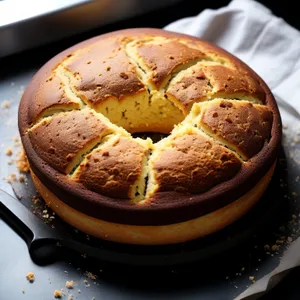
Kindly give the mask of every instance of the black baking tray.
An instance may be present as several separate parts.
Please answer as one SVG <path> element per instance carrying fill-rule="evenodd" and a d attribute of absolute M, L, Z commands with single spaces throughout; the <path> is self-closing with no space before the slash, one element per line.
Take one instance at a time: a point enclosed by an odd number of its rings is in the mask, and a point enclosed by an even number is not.
<path fill-rule="evenodd" d="M 284 224 L 288 224 L 293 215 L 298 215 L 299 198 L 292 195 L 300 195 L 299 186 L 297 182 L 300 172 L 299 164 L 295 161 L 299 144 L 294 142 L 294 136 L 293 129 L 298 121 L 287 113 L 283 114 L 294 126 L 286 129 L 283 142 L 274 175 L 266 192 L 255 208 L 239 220 L 221 231 L 202 239 L 180 244 L 165 246 L 148 246 L 126 245 L 99 240 L 81 233 L 65 223 L 57 216 L 50 222 L 42 216 L 46 208 L 48 216 L 52 215 L 50 209 L 44 206 L 42 199 L 34 204 L 31 197 L 39 197 L 34 187 L 29 173 L 25 174 L 25 182 L 12 181 L 7 192 L 16 196 L 10 200 L 22 205 L 16 208 L 16 215 L 22 216 L 25 207 L 28 216 L 38 220 L 29 223 L 30 231 L 26 230 L 15 222 L 14 216 L 10 215 L 2 208 L 2 218 L 10 223 L 14 223 L 17 232 L 21 234 L 30 247 L 32 240 L 39 246 L 45 246 L 41 252 L 41 247 L 37 247 L 36 251 L 31 249 L 32 257 L 37 264 L 47 264 L 61 260 L 71 260 L 75 268 L 83 266 L 96 273 L 100 266 L 106 277 L 115 282 L 130 285 L 133 279 L 142 287 L 145 283 L 143 279 L 153 276 L 152 283 L 160 287 L 162 279 L 171 278 L 172 284 L 177 281 L 186 282 L 188 277 L 189 285 L 195 285 L 195 280 L 201 280 L 207 284 L 225 284 L 230 277 L 232 285 L 242 291 L 249 284 L 248 280 L 242 284 L 237 282 L 246 279 L 253 275 L 253 270 L 260 270 L 255 272 L 257 279 L 276 267 L 279 261 L 279 255 L 267 254 L 264 246 L 274 244 L 279 235 L 287 235 L 292 234 L 296 237 L 291 228 L 285 227 L 286 232 L 279 230 Z M 13 144 L 12 137 L 17 134 L 16 123 L 13 122 L 17 113 L 18 99 L 16 99 L 3 117 L 4 122 L 0 126 L 0 131 L 8 148 Z M 6 176 L 14 172 L 19 176 L 14 165 L 7 165 Z M 11 92 L 15 94 L 19 87 L 18 81 L 10 86 Z M 234 290 L 226 290 L 225 299 L 229 299 Z M 6 158 L 6 164 L 10 157 L 2 156 L 1 161 L 3 167 Z M 32 76 L 26 76 L 27 80 Z"/>
<path fill-rule="evenodd" d="M 96 240 L 76 231 L 57 217 L 45 226 L 53 232 L 63 232 L 67 238 L 96 249 L 104 249 L 106 256 L 89 257 L 80 251 L 74 251 L 64 246 L 54 257 L 57 261 L 53 267 L 44 266 L 50 270 L 47 276 L 54 276 L 60 271 L 64 261 L 72 263 L 69 271 L 75 277 L 78 268 L 87 268 L 98 274 L 101 268 L 101 277 L 107 279 L 110 286 L 115 286 L 107 294 L 108 299 L 119 299 L 114 291 L 121 287 L 127 290 L 127 299 L 169 299 L 231 299 L 242 291 L 250 284 L 249 277 L 255 274 L 255 279 L 260 278 L 277 266 L 281 253 L 269 252 L 265 250 L 265 245 L 273 245 L 281 235 L 292 236 L 294 240 L 298 235 L 298 225 L 289 226 L 292 219 L 299 214 L 300 194 L 298 179 L 300 173 L 299 162 L 299 144 L 293 140 L 297 133 L 299 120 L 285 111 L 282 111 L 283 119 L 285 125 L 283 142 L 274 176 L 266 193 L 255 209 L 240 220 L 223 230 L 207 238 L 183 244 L 160 247 L 148 247 L 124 245 Z M 56 53 L 81 39 L 82 35 L 73 39 L 8 58 L 1 61 L 0 76 L 0 102 L 4 100 L 10 100 L 11 106 L 7 110 L 0 108 L 1 166 L 1 178 L 17 172 L 14 164 L 8 166 L 7 162 L 10 158 L 3 154 L 6 147 L 11 147 L 13 143 L 12 137 L 18 135 L 16 118 L 18 105 L 22 91 L 37 69 Z M 44 209 L 42 205 L 34 205 L 31 198 L 37 194 L 27 173 L 27 184 L 16 181 L 10 185 L 4 180 L 0 180 L 0 188 L 11 195 L 25 207 L 39 217 Z M 177 294 L 170 291 L 176 286 L 181 291 Z M 150 266 L 154 259 L 156 266 L 153 270 Z M 151 297 L 154 288 L 157 292 L 156 297 Z M 36 262 L 43 263 L 37 255 Z M 94 32 L 88 34 L 85 38 L 95 34 Z M 14 195 L 22 197 L 19 201 Z M 151 284 L 145 278 L 151 278 Z M 120 29 L 113 27 L 109 29 Z M 288 245 L 284 245 L 282 250 Z"/>

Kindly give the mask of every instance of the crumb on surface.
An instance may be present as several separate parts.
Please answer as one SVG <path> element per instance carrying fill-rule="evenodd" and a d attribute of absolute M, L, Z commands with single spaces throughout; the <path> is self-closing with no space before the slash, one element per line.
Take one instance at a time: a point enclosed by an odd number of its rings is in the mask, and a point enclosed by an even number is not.
<path fill-rule="evenodd" d="M 33 281 L 34 283 L 35 277 L 35 276 L 33 272 L 28 272 L 26 275 L 27 280 L 32 283 Z"/>
<path fill-rule="evenodd" d="M 73 287 L 75 283 L 74 281 L 66 281 L 66 285 L 65 283 L 66 288 L 71 289 L 73 289 Z"/>
<path fill-rule="evenodd" d="M 6 180 L 8 183 L 12 183 L 12 182 L 17 180 L 17 178 L 15 174 L 13 173 L 9 175 L 6 179 Z"/>
<path fill-rule="evenodd" d="M 62 292 L 58 290 L 55 290 L 53 295 L 54 295 L 55 298 L 61 298 L 62 296 Z"/>
<path fill-rule="evenodd" d="M 5 153 L 7 156 L 11 156 L 13 153 L 11 148 L 9 147 L 8 147 L 5 152 Z"/>
<path fill-rule="evenodd" d="M 29 170 L 29 165 L 24 149 L 21 149 L 17 155 L 16 165 L 20 173 L 27 173 Z"/>
<path fill-rule="evenodd" d="M 249 280 L 254 281 L 255 279 L 255 277 L 253 276 L 249 276 Z"/>
<path fill-rule="evenodd" d="M 73 300 L 73 295 L 71 294 L 68 295 L 68 300 Z"/>
<path fill-rule="evenodd" d="M 22 145 L 19 137 L 17 136 L 13 136 L 13 138 L 12 138 L 14 143 L 14 147 L 18 147 Z"/>
<path fill-rule="evenodd" d="M 11 102 L 8 100 L 4 100 L 1 105 L 3 109 L 8 109 L 10 106 Z"/>
<path fill-rule="evenodd" d="M 87 277 L 93 280 L 96 280 L 97 279 L 97 275 L 93 274 L 92 272 L 86 271 L 85 274 Z"/>
<path fill-rule="evenodd" d="M 18 147 L 22 146 L 21 142 L 19 141 L 15 142 L 14 143 L 14 147 Z"/>
<path fill-rule="evenodd" d="M 31 197 L 33 204 L 35 204 L 36 205 L 40 203 L 40 198 L 39 200 L 38 196 L 34 195 L 33 197 L 32 195 L 32 199 Z"/>
<path fill-rule="evenodd" d="M 25 290 L 23 288 L 22 291 L 23 295 L 25 292 Z"/>

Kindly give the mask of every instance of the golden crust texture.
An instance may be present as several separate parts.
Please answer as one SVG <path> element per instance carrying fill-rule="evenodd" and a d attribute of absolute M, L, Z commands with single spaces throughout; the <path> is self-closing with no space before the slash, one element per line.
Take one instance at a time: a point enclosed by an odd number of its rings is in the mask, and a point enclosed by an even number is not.
<path fill-rule="evenodd" d="M 235 57 L 218 47 L 192 37 L 156 29 L 129 29 L 100 36 L 74 46 L 61 53 L 47 63 L 34 77 L 22 97 L 19 112 L 19 127 L 24 147 L 32 169 L 38 178 L 59 198 L 75 209 L 93 217 L 124 224 L 170 224 L 204 215 L 227 205 L 249 191 L 262 178 L 275 162 L 281 135 L 281 122 L 276 103 L 268 87 L 256 73 Z M 147 139 L 135 138 L 133 133 L 157 132 L 169 135 L 158 142 Z"/>
<path fill-rule="evenodd" d="M 162 142 L 149 162 L 158 191 L 169 191 L 188 192 L 197 194 L 202 193 L 221 182 L 231 178 L 240 170 L 241 162 L 234 153 L 223 146 L 217 144 L 210 138 L 202 134 L 191 128 L 188 128 L 171 138 L 168 144 Z"/>

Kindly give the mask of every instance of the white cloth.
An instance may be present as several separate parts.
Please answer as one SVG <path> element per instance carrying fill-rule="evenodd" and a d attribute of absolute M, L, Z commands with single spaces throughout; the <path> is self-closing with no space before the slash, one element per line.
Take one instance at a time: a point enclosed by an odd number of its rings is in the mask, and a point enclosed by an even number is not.
<path fill-rule="evenodd" d="M 267 8 L 260 3 L 250 0 L 233 0 L 225 7 L 216 10 L 206 9 L 196 16 L 182 19 L 169 24 L 164 28 L 168 30 L 193 35 L 214 43 L 230 52 L 245 62 L 259 74 L 269 86 L 274 94 L 277 95 L 290 104 L 300 113 L 300 32 L 291 26 L 282 19 L 277 17 Z"/>

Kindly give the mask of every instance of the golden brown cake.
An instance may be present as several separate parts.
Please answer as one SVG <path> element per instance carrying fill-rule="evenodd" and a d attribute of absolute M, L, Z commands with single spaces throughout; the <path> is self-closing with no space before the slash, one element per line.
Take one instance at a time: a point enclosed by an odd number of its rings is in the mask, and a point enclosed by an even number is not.
<path fill-rule="evenodd" d="M 78 229 L 99 238 L 122 243 L 153 245 L 183 242 L 208 235 L 221 229 L 238 219 L 251 209 L 263 194 L 273 174 L 281 138 L 281 121 L 274 97 L 264 81 L 251 69 L 237 58 L 220 48 L 197 38 L 158 29 L 141 28 L 117 31 L 99 36 L 75 45 L 54 57 L 39 70 L 28 86 L 22 98 L 19 109 L 19 127 L 23 145 L 29 161 L 34 184 L 48 205 L 64 220 Z M 165 133 L 164 138 L 156 142 L 150 138 L 136 137 L 138 133 Z"/>

